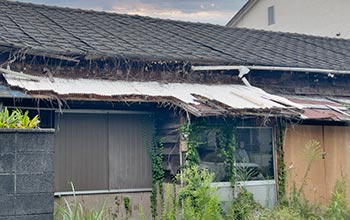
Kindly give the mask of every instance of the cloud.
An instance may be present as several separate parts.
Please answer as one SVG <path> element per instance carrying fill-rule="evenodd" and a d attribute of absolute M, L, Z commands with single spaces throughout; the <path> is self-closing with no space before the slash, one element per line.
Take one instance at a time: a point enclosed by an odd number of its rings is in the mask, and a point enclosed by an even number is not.
<path fill-rule="evenodd" d="M 231 11 L 205 10 L 200 11 L 200 10 L 190 12 L 186 12 L 178 9 L 160 9 L 147 5 L 149 6 L 135 7 L 136 8 L 126 10 L 125 8 L 119 6 L 115 6 L 112 11 L 119 13 L 125 13 L 129 14 L 153 17 L 167 19 L 187 21 L 207 23 L 218 24 L 225 25 L 233 15 L 236 12 L 232 10 Z"/>
<path fill-rule="evenodd" d="M 114 12 L 128 14 L 135 14 L 161 18 L 180 20 L 209 23 L 220 24 L 224 25 L 239 9 L 248 0 L 19 0 L 21 1 L 53 5 L 96 10 Z"/>

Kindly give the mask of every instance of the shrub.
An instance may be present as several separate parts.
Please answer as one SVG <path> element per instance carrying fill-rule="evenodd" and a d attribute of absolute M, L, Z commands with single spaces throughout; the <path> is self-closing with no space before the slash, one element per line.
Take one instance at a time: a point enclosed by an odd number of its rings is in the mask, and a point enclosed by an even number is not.
<path fill-rule="evenodd" d="M 222 210 L 220 206 L 220 201 L 215 187 L 211 187 L 210 183 L 214 180 L 214 174 L 205 169 L 199 169 L 198 166 L 193 166 L 185 169 L 182 176 L 183 180 L 186 185 L 179 192 L 179 198 L 183 205 L 183 214 L 182 219 L 187 220 L 202 220 L 209 219 L 218 220 L 223 219 L 222 214 Z"/>
<path fill-rule="evenodd" d="M 252 218 L 260 211 L 258 210 L 263 210 L 262 206 L 254 200 L 253 195 L 253 194 L 247 191 L 246 188 L 237 186 L 240 191 L 237 197 L 233 201 L 231 206 L 227 214 L 227 218 L 229 219 L 242 220 L 248 220 Z"/>
<path fill-rule="evenodd" d="M 326 215 L 327 219 L 338 220 L 342 220 L 349 219 L 350 217 L 350 213 L 349 206 L 346 194 L 346 182 L 344 178 L 341 179 L 337 181 L 333 191 L 331 201 L 326 211 Z"/>
<path fill-rule="evenodd" d="M 10 115 L 9 111 L 6 107 L 0 111 L 0 128 L 12 128 L 25 129 L 29 129 L 38 128 L 38 124 L 40 123 L 39 117 L 37 114 L 34 118 L 30 119 L 29 115 L 28 117 L 29 112 L 27 110 L 24 114 L 20 109 L 13 110 Z"/>

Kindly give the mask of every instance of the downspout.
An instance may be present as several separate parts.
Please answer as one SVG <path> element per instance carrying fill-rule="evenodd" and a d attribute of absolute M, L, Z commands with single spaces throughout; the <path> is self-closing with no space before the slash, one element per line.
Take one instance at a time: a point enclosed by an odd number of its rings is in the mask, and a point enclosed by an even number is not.
<path fill-rule="evenodd" d="M 251 87 L 251 85 L 246 78 L 245 75 L 249 73 L 250 71 L 250 69 L 244 66 L 240 66 L 238 70 L 239 70 L 239 73 L 238 77 L 242 80 L 245 85 Z"/>

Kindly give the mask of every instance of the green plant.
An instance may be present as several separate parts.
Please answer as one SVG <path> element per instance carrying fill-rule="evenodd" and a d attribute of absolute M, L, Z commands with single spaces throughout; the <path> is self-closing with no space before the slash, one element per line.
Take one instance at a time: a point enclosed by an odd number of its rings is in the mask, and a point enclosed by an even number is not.
<path fill-rule="evenodd" d="M 158 195 L 160 198 L 160 206 L 163 207 L 164 201 L 164 195 L 163 184 L 164 180 L 163 159 L 163 153 L 164 145 L 163 147 L 164 139 L 162 138 L 159 140 L 157 136 L 157 126 L 155 121 L 152 134 L 152 138 L 151 141 L 148 137 L 149 132 L 146 127 L 142 127 L 143 139 L 145 147 L 146 146 L 151 158 L 152 176 L 152 189 L 150 197 L 150 202 L 151 202 L 150 206 L 152 215 L 152 219 L 157 219 L 158 214 Z M 147 123 L 142 123 L 145 124 Z"/>
<path fill-rule="evenodd" d="M 283 144 L 285 128 L 285 124 L 284 122 L 279 120 L 277 124 L 277 134 L 276 141 L 278 161 L 277 165 L 278 167 L 278 195 L 279 203 L 283 203 L 285 204 L 287 203 L 286 192 L 286 166 L 284 158 L 284 153 Z"/>
<path fill-rule="evenodd" d="M 111 214 L 112 218 L 114 219 L 118 219 L 119 215 L 120 203 L 119 197 L 117 196 L 116 195 L 114 199 L 115 207 L 115 212 Z"/>
<path fill-rule="evenodd" d="M 253 195 L 253 194 L 247 191 L 245 187 L 238 187 L 240 192 L 239 193 L 236 199 L 235 197 L 230 208 L 227 215 L 228 219 L 243 220 L 248 220 L 252 218 L 258 211 L 262 209 L 261 205 L 254 200 Z"/>
<path fill-rule="evenodd" d="M 30 129 L 37 128 L 39 123 L 40 123 L 39 117 L 37 114 L 34 118 L 30 119 L 29 115 L 28 117 L 29 112 L 27 111 L 24 113 L 19 109 L 12 110 L 11 115 L 9 111 L 6 107 L 0 111 L 0 128 L 13 128 L 26 129 Z"/>
<path fill-rule="evenodd" d="M 152 218 L 155 219 L 157 218 L 158 214 L 157 210 L 158 202 L 157 198 L 159 193 L 160 199 L 160 203 L 162 207 L 164 204 L 164 194 L 163 190 L 164 174 L 163 165 L 162 167 L 163 159 L 163 140 L 161 139 L 158 144 L 154 139 L 153 144 L 150 151 L 152 166 L 152 190 L 150 200 L 151 198 L 151 206 Z"/>
<path fill-rule="evenodd" d="M 217 189 L 209 184 L 214 180 L 214 174 L 205 169 L 199 169 L 198 166 L 192 166 L 184 169 L 182 177 L 186 187 L 181 188 L 179 192 L 179 201 L 184 204 L 183 207 L 183 212 L 182 219 L 188 219 L 199 220 L 210 219 L 217 220 L 222 219 L 222 211 L 220 205 L 219 197 L 217 193 Z"/>
<path fill-rule="evenodd" d="M 236 179 L 239 181 L 249 181 L 252 177 L 256 175 L 258 173 L 253 169 L 249 169 L 249 167 L 245 166 L 243 161 L 243 165 L 238 166 L 237 165 L 235 169 L 236 175 Z M 234 184 L 233 186 L 235 186 Z"/>
<path fill-rule="evenodd" d="M 181 135 L 187 140 L 188 140 L 188 150 L 186 154 L 186 159 L 188 163 L 188 166 L 199 165 L 200 161 L 200 158 L 198 153 L 197 148 L 200 142 L 199 138 L 196 132 L 194 131 L 196 127 L 188 121 L 183 124 L 182 125 L 180 128 Z"/>
<path fill-rule="evenodd" d="M 144 210 L 142 205 L 139 205 L 139 220 L 145 220 L 144 214 Z"/>
<path fill-rule="evenodd" d="M 307 162 L 307 167 L 302 180 L 302 183 L 297 193 L 300 198 L 302 192 L 307 184 L 307 180 L 309 173 L 311 170 L 312 166 L 317 160 L 321 159 L 322 155 L 322 151 L 321 149 L 320 142 L 316 140 L 312 140 L 307 144 L 306 145 L 304 151 L 304 155 L 305 159 Z"/>
<path fill-rule="evenodd" d="M 187 122 L 182 125 L 180 129 L 181 135 L 187 139 L 188 143 L 188 150 L 186 154 L 187 167 L 195 166 L 200 164 L 200 157 L 198 153 L 198 148 L 203 142 L 203 133 L 210 131 L 215 132 L 217 136 L 218 144 L 218 156 L 225 160 L 225 164 L 226 174 L 233 186 L 236 181 L 236 177 L 235 158 L 236 141 L 235 136 L 234 126 L 225 124 L 213 124 L 209 121 L 205 119 L 201 119 L 191 123 Z"/>
<path fill-rule="evenodd" d="M 58 203 L 56 204 L 57 208 L 56 212 L 55 213 L 55 219 L 66 220 L 107 220 L 109 219 L 105 212 L 105 202 L 98 211 L 92 210 L 85 210 L 80 202 L 78 202 L 75 193 L 74 184 L 70 182 L 73 193 L 73 203 L 71 203 L 66 199 L 64 197 L 64 205 L 62 205 Z"/>
<path fill-rule="evenodd" d="M 132 213 L 132 211 L 130 202 L 130 198 L 126 196 L 125 198 L 124 196 L 124 205 L 126 216 L 126 218 L 127 220 Z"/>
<path fill-rule="evenodd" d="M 314 163 L 321 158 L 322 153 L 319 141 L 312 140 L 307 144 L 306 144 L 303 152 L 306 163 L 307 163 L 305 172 L 303 176 L 301 184 L 298 188 L 294 182 L 293 184 L 290 193 L 289 199 L 285 205 L 287 207 L 291 208 L 295 212 L 299 214 L 303 219 L 322 219 L 321 213 L 321 209 L 319 205 L 315 203 L 314 204 L 310 203 L 304 195 L 304 188 L 306 187 L 309 174 Z"/>
<path fill-rule="evenodd" d="M 170 185 L 168 185 L 165 190 L 165 198 L 163 210 L 162 217 L 163 220 L 176 220 L 178 215 L 177 211 L 176 194 L 171 194 L 171 190 L 169 186 Z M 175 203 L 174 201 L 175 198 Z"/>
<path fill-rule="evenodd" d="M 346 194 L 346 182 L 344 176 L 343 178 L 337 181 L 333 191 L 331 201 L 326 211 L 326 215 L 327 219 L 338 220 L 342 220 L 349 219 L 350 217 L 350 213 L 349 206 Z"/>
<path fill-rule="evenodd" d="M 287 206 L 279 206 L 273 209 L 264 209 L 257 215 L 252 217 L 251 220 L 303 220 L 303 216 L 302 218 L 299 213 Z"/>

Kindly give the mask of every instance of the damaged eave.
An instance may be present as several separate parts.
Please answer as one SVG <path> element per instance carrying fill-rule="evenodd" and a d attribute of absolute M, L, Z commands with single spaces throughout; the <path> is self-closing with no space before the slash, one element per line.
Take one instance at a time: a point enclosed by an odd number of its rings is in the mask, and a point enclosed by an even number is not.
<path fill-rule="evenodd" d="M 343 103 L 332 100 L 326 97 L 320 97 L 298 96 L 285 96 L 290 100 L 296 103 L 300 104 L 304 106 L 303 111 L 304 111 L 301 117 L 303 120 L 324 121 L 345 122 L 350 122 L 350 114 L 349 110 Z"/>
<path fill-rule="evenodd" d="M 27 77 L 8 74 L 3 74 L 6 81 L 10 87 L 20 89 L 33 96 L 42 97 L 47 96 L 47 98 L 70 100 L 112 101 L 143 102 L 168 103 L 189 112 L 195 116 L 199 117 L 210 116 L 233 116 L 244 115 L 269 116 L 283 115 L 287 117 L 294 117 L 302 111 L 299 105 L 281 97 L 267 93 L 261 89 L 254 87 L 234 84 L 214 85 L 190 83 L 172 83 L 148 82 L 122 81 L 117 81 L 94 79 L 77 79 L 55 78 L 53 81 L 45 77 L 37 77 L 35 81 Z"/>

